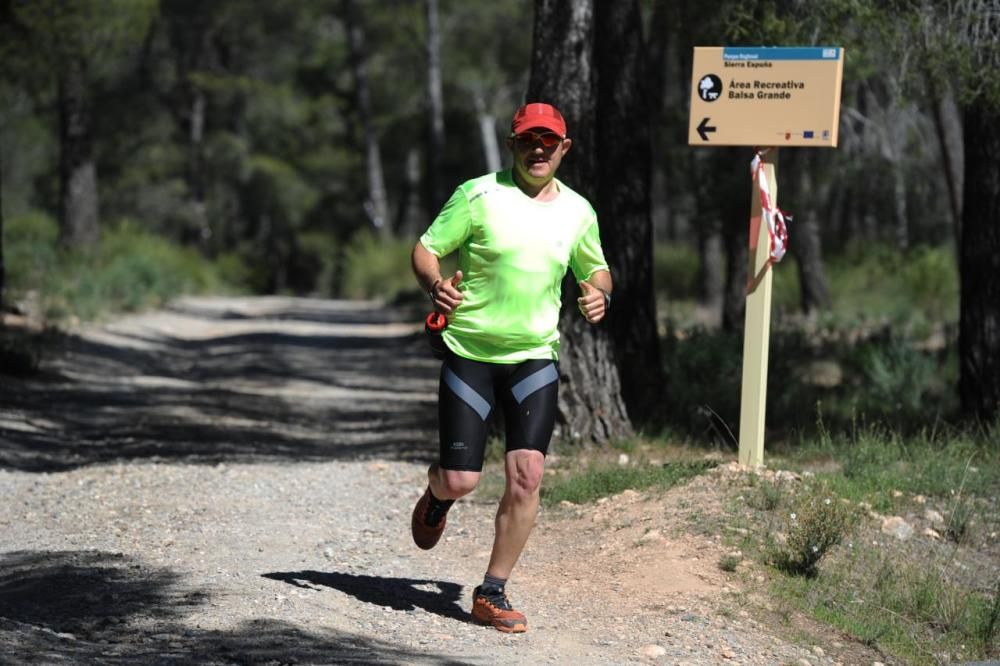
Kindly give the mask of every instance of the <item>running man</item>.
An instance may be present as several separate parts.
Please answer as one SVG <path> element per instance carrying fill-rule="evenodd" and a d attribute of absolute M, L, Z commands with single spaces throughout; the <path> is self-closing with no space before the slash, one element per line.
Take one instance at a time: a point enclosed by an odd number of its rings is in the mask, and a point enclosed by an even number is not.
<path fill-rule="evenodd" d="M 472 616 L 504 632 L 523 632 L 528 628 L 524 614 L 513 609 L 505 592 L 506 583 L 526 543 L 536 518 L 544 462 L 556 416 L 558 387 L 559 318 L 562 280 L 569 267 L 580 285 L 579 311 L 591 323 L 602 321 L 610 304 L 612 279 L 601 246 L 596 215 L 589 202 L 556 178 L 556 171 L 572 144 L 561 112 L 547 103 L 529 103 L 516 111 L 507 143 L 513 158 L 513 169 L 475 178 L 459 186 L 412 251 L 414 275 L 432 299 L 435 310 L 449 317 L 443 337 L 448 350 L 442 366 L 439 389 L 440 459 L 428 469 L 429 485 L 411 515 L 414 542 L 422 549 L 434 548 L 446 526 L 446 514 L 455 500 L 471 492 L 478 483 L 483 465 L 488 418 L 499 401 L 505 418 L 506 446 L 506 483 L 495 520 L 495 540 L 484 580 L 473 592 Z M 439 259 L 457 250 L 460 268 L 450 277 L 442 277 Z"/>

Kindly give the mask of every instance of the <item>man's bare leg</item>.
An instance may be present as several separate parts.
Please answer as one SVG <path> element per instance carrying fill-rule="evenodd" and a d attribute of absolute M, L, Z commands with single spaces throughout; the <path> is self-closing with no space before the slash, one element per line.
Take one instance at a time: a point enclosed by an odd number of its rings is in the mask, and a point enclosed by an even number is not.
<path fill-rule="evenodd" d="M 481 472 L 453 470 L 446 470 L 441 468 L 435 463 L 428 468 L 428 480 L 431 491 L 436 498 L 443 500 L 452 500 L 457 499 L 471 492 L 477 485 L 481 476 Z"/>
<path fill-rule="evenodd" d="M 506 474 L 506 487 L 497 512 L 495 523 L 495 538 L 490 562 L 483 584 L 474 590 L 472 614 L 477 621 L 488 624 L 503 632 L 519 633 L 527 630 L 527 621 L 524 614 L 512 607 L 504 590 L 504 585 L 519 557 L 533 528 L 539 505 L 539 488 L 544 465 L 544 456 L 540 451 L 526 450 L 516 450 L 508 453 L 505 460 Z"/>
<path fill-rule="evenodd" d="M 452 470 L 443 470 L 436 463 L 428 468 L 428 488 L 415 505 L 411 518 L 411 531 L 414 542 L 420 549 L 429 550 L 437 544 L 447 524 L 446 516 L 454 501 L 472 491 L 476 486 L 480 477 L 480 472 Z"/>
<path fill-rule="evenodd" d="M 532 450 L 516 450 L 507 453 L 505 461 L 506 473 L 506 486 L 495 520 L 495 539 L 487 573 L 498 578 L 508 579 L 534 526 L 539 506 L 540 484 L 544 467 L 544 456 L 541 452 Z"/>

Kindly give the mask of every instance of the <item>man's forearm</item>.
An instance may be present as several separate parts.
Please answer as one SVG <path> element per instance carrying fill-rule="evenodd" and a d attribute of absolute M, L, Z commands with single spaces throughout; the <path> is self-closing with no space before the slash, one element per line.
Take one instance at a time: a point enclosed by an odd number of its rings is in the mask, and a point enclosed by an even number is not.
<path fill-rule="evenodd" d="M 417 279 L 424 291 L 430 292 L 436 282 L 440 281 L 442 277 L 440 270 L 440 262 L 438 258 L 430 252 L 418 241 L 414 248 L 411 258 L 413 271 Z"/>
<path fill-rule="evenodd" d="M 600 270 L 593 273 L 587 281 L 593 286 L 599 289 L 609 296 L 613 289 L 613 283 L 610 272 L 605 270 Z"/>

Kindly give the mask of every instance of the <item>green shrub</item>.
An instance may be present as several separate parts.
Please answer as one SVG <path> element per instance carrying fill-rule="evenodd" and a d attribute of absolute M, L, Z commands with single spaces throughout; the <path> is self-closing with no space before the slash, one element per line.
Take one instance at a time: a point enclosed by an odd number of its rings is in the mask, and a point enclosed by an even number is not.
<path fill-rule="evenodd" d="M 936 321 L 956 322 L 958 317 L 959 285 L 957 262 L 954 249 L 947 245 L 935 247 L 919 246 L 904 253 L 885 243 L 859 243 L 850 246 L 844 253 L 826 257 L 824 265 L 832 301 L 832 312 L 840 322 L 880 320 L 889 322 Z M 700 261 L 696 250 L 688 245 L 660 243 L 654 247 L 654 291 L 670 300 L 699 300 Z M 790 255 L 773 267 L 772 306 L 777 314 L 798 311 L 801 290 L 796 256 Z"/>
<path fill-rule="evenodd" d="M 43 290 L 54 275 L 60 264 L 60 256 L 57 248 L 59 233 L 58 223 L 52 218 L 37 211 L 5 220 L 4 233 L 4 256 L 6 272 L 7 288 L 15 299 L 33 289 Z"/>
<path fill-rule="evenodd" d="M 784 494 L 779 484 L 768 480 L 764 480 L 758 483 L 751 483 L 753 490 L 748 495 L 746 500 L 749 507 L 763 511 L 772 511 L 778 508 L 781 504 L 784 497 Z M 757 478 L 756 476 L 750 476 L 751 480 Z"/>
<path fill-rule="evenodd" d="M 974 512 L 970 500 L 959 497 L 955 501 L 955 503 L 949 513 L 945 527 L 945 533 L 948 538 L 957 544 L 961 544 L 967 541 L 971 534 L 970 529 Z"/>
<path fill-rule="evenodd" d="M 854 529 L 859 517 L 855 509 L 841 501 L 824 486 L 818 485 L 804 489 L 793 499 L 791 511 L 787 514 L 785 523 L 787 538 L 784 544 L 777 545 L 772 557 L 776 567 L 789 574 L 813 577 L 818 573 L 817 564 L 831 549 L 838 544 Z"/>
<path fill-rule="evenodd" d="M 905 621 L 916 623 L 942 633 L 955 635 L 960 641 L 975 643 L 986 655 L 997 648 L 992 644 L 996 637 L 997 600 L 995 596 L 974 592 L 955 584 L 938 567 L 924 568 L 886 557 L 883 561 L 870 587 L 874 597 L 869 603 L 875 609 L 890 611 Z"/>
<path fill-rule="evenodd" d="M 688 244 L 658 243 L 654 246 L 653 263 L 653 277 L 654 293 L 671 301 L 686 300 L 696 301 L 701 298 L 699 281 L 701 273 L 701 263 L 697 250 Z M 790 311 L 796 309 L 800 297 L 799 278 L 795 258 L 789 255 L 775 267 L 775 277 L 772 283 L 772 305 L 777 309 Z"/>
<path fill-rule="evenodd" d="M 229 251 L 221 254 L 216 257 L 214 264 L 220 280 L 225 284 L 238 285 L 249 290 L 254 283 L 254 272 L 249 266 L 244 254 L 237 251 Z"/>
<path fill-rule="evenodd" d="M 331 297 L 336 272 L 337 242 L 334 234 L 328 232 L 310 231 L 299 235 L 297 240 L 298 252 L 304 262 L 315 267 L 311 292 L 324 297 Z"/>
<path fill-rule="evenodd" d="M 742 554 L 736 553 L 728 553 L 721 556 L 718 563 L 719 568 L 723 571 L 730 572 L 735 572 L 742 560 Z"/>
<path fill-rule="evenodd" d="M 694 329 L 679 337 L 668 334 L 662 347 L 665 374 L 669 382 L 663 417 L 669 424 L 682 428 L 692 435 L 710 438 L 718 447 L 734 447 L 739 424 L 742 374 L 742 334 Z M 818 388 L 804 383 L 801 371 L 802 363 L 815 355 L 804 332 L 793 330 L 774 330 L 771 335 L 768 380 L 767 422 L 773 428 L 804 429 L 812 426 L 816 402 L 822 394 Z"/>
<path fill-rule="evenodd" d="M 410 239 L 380 238 L 367 229 L 354 235 L 346 249 L 344 258 L 342 294 L 346 298 L 394 300 L 401 292 L 414 290 L 418 288 L 410 267 L 410 257 L 414 242 Z"/>
<path fill-rule="evenodd" d="M 912 562 L 898 553 L 878 551 L 859 546 L 834 569 L 817 578 L 791 577 L 777 579 L 774 588 L 778 595 L 794 600 L 820 620 L 844 631 L 861 641 L 899 658 L 901 663 L 924 664 L 954 663 L 998 656 L 997 633 L 1000 616 L 999 588 L 986 593 L 963 586 L 950 579 L 940 563 Z"/>
<path fill-rule="evenodd" d="M 833 455 L 843 462 L 841 473 L 825 476 L 841 495 L 854 499 L 870 501 L 879 511 L 892 507 L 891 490 L 938 497 L 981 496 L 996 492 L 1000 485 L 1000 454 L 989 444 L 991 436 L 957 431 L 939 433 L 925 431 L 906 437 L 880 426 L 870 426 L 858 430 L 855 434 L 835 437 L 830 444 Z"/>
<path fill-rule="evenodd" d="M 959 278 L 954 248 L 947 246 L 931 247 L 921 246 L 910 251 L 903 262 L 900 278 L 905 286 L 905 297 L 930 318 L 957 321 L 959 302 Z"/>
<path fill-rule="evenodd" d="M 859 394 L 864 395 L 863 402 L 874 407 L 873 413 L 890 414 L 901 409 L 908 414 L 922 411 L 927 392 L 935 390 L 935 379 L 938 373 L 938 364 L 933 356 L 916 350 L 899 338 L 893 337 L 887 340 L 872 341 L 861 346 L 854 354 L 859 373 L 863 381 L 858 388 Z"/>
<path fill-rule="evenodd" d="M 718 464 L 713 461 L 698 461 L 696 462 L 670 463 L 659 466 L 621 466 L 605 464 L 593 465 L 563 477 L 554 477 L 542 485 L 541 496 L 544 504 L 553 505 L 563 501 L 567 501 L 579 504 L 588 502 L 619 493 L 627 489 L 639 490 L 652 487 L 668 488 L 685 480 L 703 473 Z"/>
<path fill-rule="evenodd" d="M 954 350 L 943 354 L 917 350 L 907 338 L 893 335 L 875 336 L 861 343 L 852 343 L 836 332 L 813 333 L 799 327 L 785 326 L 773 328 L 769 346 L 767 413 L 768 440 L 781 440 L 791 434 L 800 437 L 814 435 L 816 406 L 821 403 L 825 420 L 834 432 L 850 430 L 857 421 L 887 423 L 909 435 L 957 411 L 957 393 L 954 386 L 958 363 Z M 660 416 L 666 423 L 702 441 L 710 441 L 719 446 L 731 447 L 738 425 L 742 375 L 742 335 L 696 328 L 679 333 L 668 331 L 661 348 L 665 374 L 668 379 L 664 409 Z M 826 367 L 836 371 L 835 382 L 816 381 L 825 378 Z"/>
<path fill-rule="evenodd" d="M 801 288 L 797 259 L 791 255 L 786 255 L 782 261 L 772 267 L 773 272 L 772 285 L 772 308 L 776 314 L 797 312 L 800 308 Z"/>
<path fill-rule="evenodd" d="M 984 647 L 986 655 L 992 657 L 1000 656 L 1000 607 L 1000 580 L 998 580 L 986 599 L 978 618 L 976 636 Z"/>
<path fill-rule="evenodd" d="M 219 281 L 208 263 L 194 250 L 180 247 L 167 240 L 139 229 L 134 223 L 125 222 L 105 232 L 101 243 L 92 254 L 75 256 L 69 263 L 67 276 L 71 279 L 64 284 L 66 300 L 74 305 L 74 311 L 84 317 L 93 317 L 106 310 L 121 311 L 133 311 L 158 306 L 181 295 L 219 289 Z"/>
<path fill-rule="evenodd" d="M 956 258 L 953 249 L 948 247 L 917 247 L 904 254 L 886 244 L 860 243 L 852 246 L 845 254 L 828 259 L 826 267 L 830 282 L 834 311 L 848 319 L 877 317 L 897 322 L 908 321 L 917 313 L 930 320 L 957 321 L 959 284 Z"/>
<path fill-rule="evenodd" d="M 101 240 L 95 247 L 84 250 L 69 250 L 58 247 L 58 227 L 52 218 L 36 213 L 12 219 L 5 235 L 12 299 L 22 298 L 30 291 L 36 292 L 45 317 L 56 320 L 72 315 L 91 319 L 107 311 L 128 311 L 157 306 L 183 294 L 225 290 L 227 286 L 213 265 L 194 250 L 182 247 L 142 229 L 135 222 L 125 221 L 104 230 Z"/>
<path fill-rule="evenodd" d="M 796 453 L 821 468 L 800 495 L 786 494 L 774 513 L 738 512 L 739 528 L 749 528 L 752 539 L 745 539 L 740 548 L 758 554 L 789 575 L 775 578 L 773 589 L 778 596 L 811 613 L 817 619 L 838 628 L 906 663 L 929 664 L 973 661 L 1000 656 L 1000 590 L 986 550 L 970 538 L 972 512 L 988 534 L 996 522 L 995 498 L 1000 487 L 1000 454 L 995 447 L 997 427 L 957 430 L 945 426 L 908 435 L 880 426 L 857 426 L 852 434 L 832 434 L 823 427 L 814 449 Z M 851 534 L 850 523 L 860 517 L 858 501 L 870 502 L 880 513 L 904 515 L 931 507 L 940 510 L 948 521 L 942 530 L 958 545 L 937 543 L 916 536 L 905 542 L 879 535 L 879 521 L 863 521 L 861 536 L 851 537 L 845 547 L 831 548 L 823 560 L 811 561 L 828 545 Z M 745 509 L 763 508 L 750 491 L 760 488 L 762 479 L 749 478 L 751 489 L 738 488 Z M 849 513 L 847 522 L 824 514 L 831 510 Z M 769 538 L 775 531 L 787 535 L 785 540 Z M 816 502 L 827 492 L 830 504 Z"/>
<path fill-rule="evenodd" d="M 664 295 L 671 299 L 698 299 L 698 289 L 699 259 L 696 251 L 685 245 L 678 245 L 661 243 L 654 246 L 653 267 L 654 290 L 657 294 Z"/>
<path fill-rule="evenodd" d="M 728 441 L 723 424 L 727 424 L 731 430 L 738 422 L 741 378 L 742 373 L 741 336 L 695 328 L 680 339 L 671 334 L 666 337 L 662 350 L 665 374 L 669 379 L 668 398 L 664 404 L 666 422 L 680 427 L 693 434 L 702 435 L 710 432 L 720 444 Z"/>

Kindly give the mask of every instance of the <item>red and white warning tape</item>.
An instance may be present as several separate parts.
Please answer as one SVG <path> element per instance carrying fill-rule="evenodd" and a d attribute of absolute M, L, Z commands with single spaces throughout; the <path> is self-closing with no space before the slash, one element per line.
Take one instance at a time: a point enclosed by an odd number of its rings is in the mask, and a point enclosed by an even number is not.
<path fill-rule="evenodd" d="M 756 180 L 761 203 L 761 215 L 766 220 L 770 243 L 769 255 L 772 262 L 779 262 L 785 254 L 788 246 L 788 236 L 786 222 L 791 222 L 791 216 L 787 215 L 772 203 L 765 171 L 763 157 L 769 149 L 757 150 L 751 164 L 751 176 Z M 755 226 L 751 219 L 751 228 Z"/>

